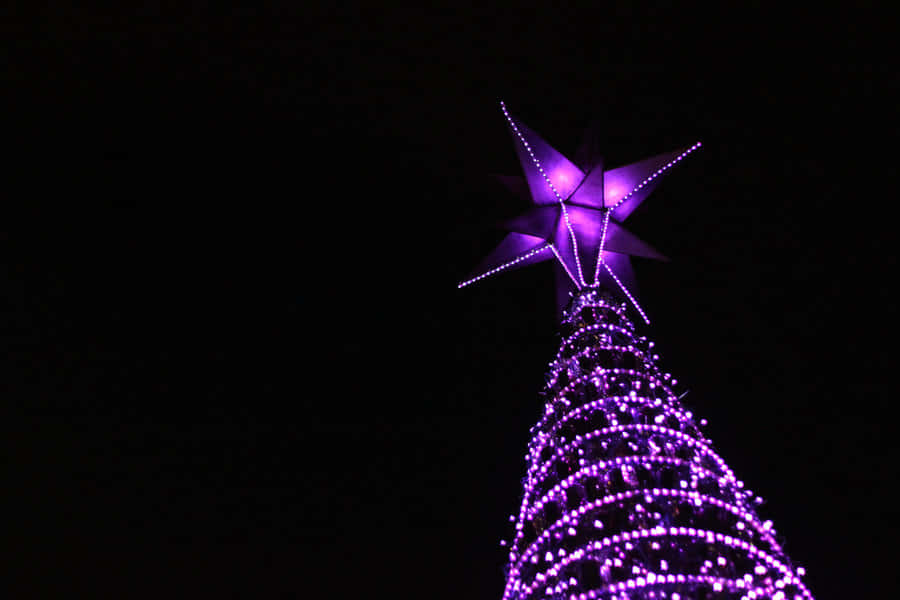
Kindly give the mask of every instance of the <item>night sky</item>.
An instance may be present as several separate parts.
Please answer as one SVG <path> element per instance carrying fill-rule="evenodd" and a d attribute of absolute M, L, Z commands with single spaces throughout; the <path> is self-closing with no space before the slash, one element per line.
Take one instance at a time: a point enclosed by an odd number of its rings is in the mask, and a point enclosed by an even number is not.
<path fill-rule="evenodd" d="M 896 140 L 896 106 L 887 101 L 889 18 L 874 12 L 679 12 L 624 6 L 614 10 L 365 7 L 213 12 L 199 7 L 110 15 L 52 6 L 35 23 L 10 24 L 16 49 L 1 71 L 13 105 L 7 112 L 6 208 L 18 209 L 0 224 L 0 339 L 7 501 L 5 534 L 23 585 L 17 597 L 356 597 L 497 599 L 502 591 L 508 515 L 517 510 L 528 429 L 538 418 L 544 371 L 558 344 L 550 263 L 499 275 L 462 291 L 455 286 L 504 235 L 495 225 L 527 207 L 490 176 L 521 172 L 498 102 L 565 154 L 573 155 L 588 124 L 600 131 L 610 168 L 701 141 L 703 148 L 678 165 L 626 224 L 630 230 L 673 259 L 668 263 L 634 260 L 640 294 L 664 368 L 676 376 L 687 407 L 710 422 L 706 432 L 737 475 L 767 500 L 760 513 L 772 520 L 817 598 L 876 597 L 894 580 L 896 557 L 896 427 L 893 423 L 897 260 L 889 160 Z"/>

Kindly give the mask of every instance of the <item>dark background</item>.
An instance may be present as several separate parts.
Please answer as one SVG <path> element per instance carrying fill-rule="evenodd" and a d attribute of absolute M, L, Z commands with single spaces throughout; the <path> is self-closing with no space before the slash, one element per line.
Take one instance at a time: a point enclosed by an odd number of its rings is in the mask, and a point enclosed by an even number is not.
<path fill-rule="evenodd" d="M 59 5 L 5 24 L 14 43 L 2 71 L 8 101 L 6 187 L 0 268 L 4 420 L 7 543 L 22 581 L 19 597 L 56 595 L 102 597 L 288 597 L 499 598 L 509 514 L 516 510 L 528 428 L 539 416 L 543 371 L 556 349 L 552 278 L 548 264 L 505 274 L 458 292 L 455 285 L 503 235 L 493 225 L 525 207 L 489 176 L 519 169 L 498 101 L 567 155 L 573 153 L 587 124 L 596 123 L 612 167 L 702 140 L 704 148 L 676 168 L 627 224 L 673 260 L 668 264 L 637 261 L 636 272 L 664 368 L 676 374 L 687 406 L 711 421 L 707 432 L 737 474 L 768 501 L 761 512 L 774 523 L 817 598 L 870 597 L 887 588 L 894 565 L 896 458 L 892 421 L 896 262 L 891 171 L 881 146 L 897 139 L 889 97 L 889 17 L 876 11 L 706 11 L 645 7 L 487 9 L 457 4 L 441 8 L 313 7 L 291 15 L 275 4 L 251 11 L 191 6 L 114 15 Z"/>

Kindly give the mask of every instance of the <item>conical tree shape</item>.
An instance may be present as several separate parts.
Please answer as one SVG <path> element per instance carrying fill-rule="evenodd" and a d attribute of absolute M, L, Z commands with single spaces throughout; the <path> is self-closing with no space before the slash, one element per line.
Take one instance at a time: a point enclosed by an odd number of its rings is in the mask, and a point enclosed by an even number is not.
<path fill-rule="evenodd" d="M 504 600 L 666 599 L 673 600 L 725 598 L 786 600 L 813 598 L 800 579 L 804 569 L 794 567 L 776 540 L 770 521 L 762 521 L 753 509 L 758 500 L 746 490 L 672 391 L 673 380 L 657 368 L 652 342 L 637 335 L 626 314 L 626 304 L 599 288 L 585 288 L 575 295 L 563 315 L 561 345 L 548 374 L 543 415 L 531 431 L 523 496 L 511 543 Z"/>

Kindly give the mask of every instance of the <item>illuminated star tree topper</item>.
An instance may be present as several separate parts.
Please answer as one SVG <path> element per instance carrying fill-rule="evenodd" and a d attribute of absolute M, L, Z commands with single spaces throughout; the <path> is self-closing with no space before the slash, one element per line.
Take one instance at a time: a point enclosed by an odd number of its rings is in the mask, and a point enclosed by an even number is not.
<path fill-rule="evenodd" d="M 634 295 L 635 284 L 630 256 L 666 260 L 664 256 L 624 228 L 621 224 L 652 192 L 669 169 L 699 147 L 700 143 L 606 171 L 602 159 L 589 155 L 577 165 L 552 147 L 536 133 L 511 115 L 502 101 L 501 107 L 508 124 L 524 174 L 524 180 L 520 177 L 503 177 L 503 182 L 514 191 L 529 192 L 532 207 L 525 213 L 506 222 L 504 226 L 509 233 L 465 281 L 457 286 L 462 288 L 503 270 L 555 259 L 557 302 L 560 309 L 566 304 L 572 292 L 588 287 L 601 287 L 621 291 L 645 320 L 650 322 Z"/>

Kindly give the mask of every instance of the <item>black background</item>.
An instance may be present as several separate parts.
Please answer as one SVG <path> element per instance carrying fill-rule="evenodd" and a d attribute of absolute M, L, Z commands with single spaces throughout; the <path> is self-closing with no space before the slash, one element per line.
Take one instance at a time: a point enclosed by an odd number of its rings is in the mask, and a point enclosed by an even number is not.
<path fill-rule="evenodd" d="M 869 597 L 888 585 L 894 560 L 896 452 L 887 439 L 892 421 L 896 263 L 889 158 L 880 147 L 895 140 L 886 14 L 858 7 L 851 13 L 631 8 L 627 4 L 590 8 L 385 7 L 212 9 L 195 5 L 112 14 L 58 5 L 8 24 L 14 45 L 3 68 L 7 98 L 7 188 L 0 257 L 4 354 L 2 362 L 9 532 L 24 595 L 174 596 L 499 598 L 509 515 L 516 510 L 528 428 L 540 414 L 538 391 L 556 344 L 551 270 L 546 264 L 498 276 L 460 292 L 454 286 L 503 235 L 493 225 L 525 207 L 489 176 L 519 170 L 498 102 L 571 156 L 589 122 L 602 131 L 610 167 L 701 141 L 704 148 L 679 165 L 628 222 L 628 228 L 672 258 L 669 264 L 635 261 L 640 291 L 665 368 L 679 377 L 687 406 L 710 421 L 707 432 L 736 473 L 769 502 L 764 507 L 818 598 Z"/>

